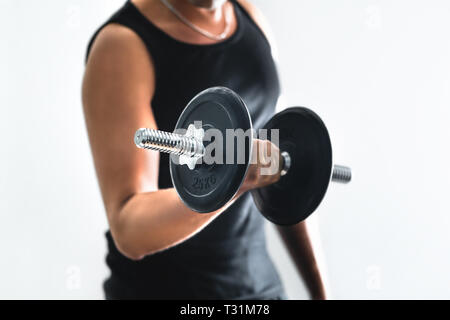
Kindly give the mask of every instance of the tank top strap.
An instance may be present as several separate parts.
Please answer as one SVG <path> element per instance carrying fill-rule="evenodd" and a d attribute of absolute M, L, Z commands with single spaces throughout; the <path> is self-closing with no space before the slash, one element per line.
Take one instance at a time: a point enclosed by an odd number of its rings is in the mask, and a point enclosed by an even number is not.
<path fill-rule="evenodd" d="M 119 24 L 130 29 L 138 35 L 144 43 L 148 50 L 153 52 L 159 46 L 157 44 L 165 40 L 161 35 L 161 31 L 146 18 L 136 7 L 130 0 L 127 0 L 125 4 L 117 11 L 102 25 L 97 30 L 91 38 L 88 45 L 86 55 L 86 61 L 96 38 L 103 28 L 110 24 Z"/>

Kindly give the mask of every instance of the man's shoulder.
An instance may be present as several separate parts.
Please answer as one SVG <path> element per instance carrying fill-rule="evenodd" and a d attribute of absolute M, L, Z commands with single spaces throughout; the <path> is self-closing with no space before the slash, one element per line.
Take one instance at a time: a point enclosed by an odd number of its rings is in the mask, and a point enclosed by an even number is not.
<path fill-rule="evenodd" d="M 98 55 L 99 54 L 104 55 L 105 53 L 112 54 L 116 54 L 120 53 L 124 51 L 131 51 L 140 50 L 143 48 L 141 39 L 139 37 L 134 31 L 125 26 L 118 24 L 114 23 L 110 23 L 105 26 L 96 34 L 92 40 L 92 43 L 90 47 L 90 55 L 94 54 Z"/>

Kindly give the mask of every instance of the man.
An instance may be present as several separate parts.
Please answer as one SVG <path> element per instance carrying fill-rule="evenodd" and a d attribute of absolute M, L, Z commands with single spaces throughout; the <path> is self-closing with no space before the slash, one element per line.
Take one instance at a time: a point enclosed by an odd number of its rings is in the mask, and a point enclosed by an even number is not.
<path fill-rule="evenodd" d="M 112 274 L 103 287 L 107 299 L 141 298 L 160 299 L 195 298 L 206 299 L 281 299 L 285 297 L 283 287 L 266 249 L 262 218 L 247 191 L 275 182 L 279 179 L 279 172 L 271 176 L 260 176 L 257 164 L 252 166 L 243 185 L 231 203 L 215 212 L 201 215 L 188 209 L 179 198 L 171 183 L 167 155 L 136 149 L 132 138 L 137 128 L 144 127 L 172 131 L 179 115 L 188 101 L 201 91 L 212 86 L 225 86 L 237 92 L 247 104 L 255 128 L 262 126 L 273 114 L 280 91 L 278 77 L 261 15 L 251 4 L 245 1 L 207 0 L 133 0 L 128 2 L 105 23 L 94 36 L 90 44 L 83 87 L 83 104 L 92 151 L 109 224 L 107 262 Z M 293 227 L 279 229 L 299 270 L 304 278 L 312 298 L 325 299 L 325 291 L 305 223 L 301 223 Z"/>

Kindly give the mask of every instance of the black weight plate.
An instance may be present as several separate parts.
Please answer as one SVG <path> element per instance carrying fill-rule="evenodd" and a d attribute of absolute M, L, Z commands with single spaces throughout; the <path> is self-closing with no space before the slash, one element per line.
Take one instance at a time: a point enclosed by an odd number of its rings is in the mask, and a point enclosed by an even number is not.
<path fill-rule="evenodd" d="M 266 218 L 277 225 L 292 225 L 304 220 L 319 206 L 326 192 L 330 179 L 332 167 L 332 149 L 329 134 L 324 124 L 317 114 L 307 108 L 299 107 L 293 107 L 276 114 L 264 127 L 265 129 L 279 129 L 279 148 L 283 151 L 287 151 L 291 158 L 291 166 L 286 175 L 280 178 L 277 183 L 251 191 L 257 207 Z M 266 136 L 271 137 L 270 130 Z"/>
<path fill-rule="evenodd" d="M 214 211 L 224 206 L 238 191 L 245 177 L 250 160 L 251 144 L 253 137 L 251 119 L 247 108 L 241 97 L 228 88 L 220 87 L 214 87 L 201 92 L 191 100 L 181 115 L 176 125 L 176 129 L 185 129 L 196 121 L 201 121 L 205 130 L 213 128 L 222 131 L 223 141 L 223 156 L 226 160 L 226 129 L 235 129 L 239 128 L 250 132 L 246 142 L 244 161 L 239 164 L 235 162 L 228 165 L 225 160 L 220 164 L 198 164 L 192 171 L 185 165 L 179 165 L 170 160 L 170 167 L 172 182 L 183 202 L 191 209 L 200 213 L 206 213 Z M 237 155 L 237 143 L 234 143 L 234 155 Z"/>

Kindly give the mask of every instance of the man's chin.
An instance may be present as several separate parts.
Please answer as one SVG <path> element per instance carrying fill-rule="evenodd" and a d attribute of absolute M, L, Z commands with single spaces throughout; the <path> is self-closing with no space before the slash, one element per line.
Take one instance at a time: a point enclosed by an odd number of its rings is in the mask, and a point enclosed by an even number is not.
<path fill-rule="evenodd" d="M 211 10 L 217 9 L 218 8 L 224 4 L 227 0 L 188 0 L 189 2 L 195 6 L 206 9 Z"/>

